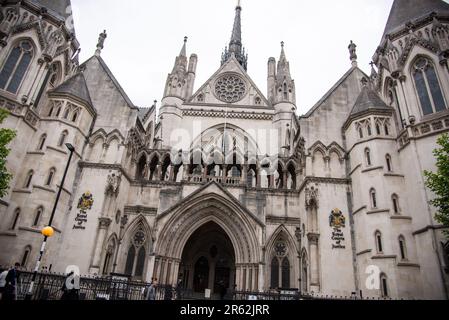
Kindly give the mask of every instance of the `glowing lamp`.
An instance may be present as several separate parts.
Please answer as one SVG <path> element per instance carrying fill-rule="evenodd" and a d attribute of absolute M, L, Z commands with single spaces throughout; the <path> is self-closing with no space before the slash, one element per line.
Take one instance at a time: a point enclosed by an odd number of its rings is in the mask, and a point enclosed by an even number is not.
<path fill-rule="evenodd" d="M 48 227 L 43 228 L 41 232 L 43 236 L 49 237 L 53 236 L 54 233 L 54 229 L 53 228 L 48 226 Z"/>

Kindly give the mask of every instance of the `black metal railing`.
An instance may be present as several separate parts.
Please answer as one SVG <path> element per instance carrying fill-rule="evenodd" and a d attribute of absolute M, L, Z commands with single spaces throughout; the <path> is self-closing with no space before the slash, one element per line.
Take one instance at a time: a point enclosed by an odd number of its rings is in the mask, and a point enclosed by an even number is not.
<path fill-rule="evenodd" d="M 79 289 L 75 291 L 75 298 L 81 300 L 131 300 L 138 301 L 147 299 L 147 294 L 150 287 L 150 283 L 120 279 L 110 276 L 101 277 L 95 276 L 80 277 L 79 285 Z M 272 300 L 276 301 L 303 300 L 391 300 L 391 298 L 367 297 L 361 297 L 354 294 L 351 296 L 338 296 L 318 294 L 311 293 L 307 294 L 301 293 L 297 290 L 272 290 L 265 292 L 233 291 L 229 290 L 224 297 L 224 300 Z M 63 298 L 63 288 L 66 280 L 66 276 L 62 274 L 48 273 L 38 273 L 33 291 L 32 300 L 59 300 Z M 155 288 L 154 300 L 206 300 L 204 293 L 197 293 L 192 290 L 168 285 L 158 284 Z M 17 283 L 17 300 L 23 300 L 28 291 L 33 273 L 26 271 L 20 271 Z M 220 300 L 220 295 L 212 295 L 208 300 Z"/>

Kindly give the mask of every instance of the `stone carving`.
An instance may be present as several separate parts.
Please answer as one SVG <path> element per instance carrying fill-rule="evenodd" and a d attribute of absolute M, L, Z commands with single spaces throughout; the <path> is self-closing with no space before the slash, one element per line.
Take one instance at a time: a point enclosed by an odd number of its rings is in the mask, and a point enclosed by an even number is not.
<path fill-rule="evenodd" d="M 314 187 L 310 187 L 312 188 L 306 188 L 305 193 L 306 208 L 307 208 L 314 207 L 312 206 L 318 207 L 318 189 Z"/>
<path fill-rule="evenodd" d="M 86 226 L 83 224 L 87 223 L 87 211 L 92 209 L 93 204 L 94 202 L 93 195 L 88 191 L 81 196 L 78 203 L 77 208 L 80 209 L 75 219 L 75 223 L 73 227 L 73 229 L 78 229 L 85 230 Z"/>
<path fill-rule="evenodd" d="M 332 236 L 331 240 L 335 242 L 332 245 L 332 249 L 345 249 L 345 247 L 342 243 L 345 239 L 344 234 L 341 228 L 345 228 L 346 224 L 346 219 L 343 214 L 339 209 L 334 209 L 331 213 L 329 219 L 329 224 L 331 228 L 333 228 Z"/>
<path fill-rule="evenodd" d="M 118 171 L 110 171 L 110 172 L 107 178 L 107 182 L 106 193 L 110 193 L 116 196 L 118 195 L 121 181 L 121 173 Z"/>

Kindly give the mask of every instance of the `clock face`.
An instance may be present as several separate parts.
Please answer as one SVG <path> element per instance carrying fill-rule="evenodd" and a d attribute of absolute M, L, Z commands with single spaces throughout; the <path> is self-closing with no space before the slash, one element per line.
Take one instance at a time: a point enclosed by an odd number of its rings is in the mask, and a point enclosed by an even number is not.
<path fill-rule="evenodd" d="M 275 246 L 275 251 L 277 256 L 282 257 L 286 255 L 287 253 L 287 247 L 285 243 L 283 242 L 277 242 Z"/>
<path fill-rule="evenodd" d="M 239 76 L 234 74 L 225 74 L 218 78 L 215 84 L 215 94 L 219 100 L 228 103 L 234 103 L 242 100 L 245 95 L 247 90 L 245 81 Z"/>

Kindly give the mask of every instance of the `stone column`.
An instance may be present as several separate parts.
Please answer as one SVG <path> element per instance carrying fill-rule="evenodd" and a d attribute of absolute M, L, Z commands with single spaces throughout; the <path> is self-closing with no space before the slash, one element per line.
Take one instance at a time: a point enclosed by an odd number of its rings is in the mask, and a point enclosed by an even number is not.
<path fill-rule="evenodd" d="M 311 271 L 310 279 L 311 283 L 310 284 L 310 290 L 315 292 L 319 292 L 320 288 L 319 269 L 319 234 L 315 233 L 309 233 L 308 236 L 309 243 L 310 261 L 310 273 Z"/>
<path fill-rule="evenodd" d="M 247 183 L 248 166 L 247 165 L 243 165 L 242 168 L 241 178 L 241 182 L 239 182 L 243 185 L 246 185 Z"/>
<path fill-rule="evenodd" d="M 265 279 L 264 266 L 261 262 L 258 266 L 258 289 L 261 293 L 264 289 L 265 283 Z"/>
<path fill-rule="evenodd" d="M 236 284 L 236 290 L 240 291 L 242 287 L 242 281 L 241 276 L 242 278 L 241 266 L 236 266 L 236 281 L 235 286 Z"/>
<path fill-rule="evenodd" d="M 102 217 L 104 218 L 99 218 L 99 223 L 97 237 L 96 246 L 94 252 L 92 263 L 88 272 L 92 274 L 95 273 L 99 274 L 100 273 L 100 269 L 101 257 L 102 249 L 106 240 L 107 232 L 107 230 L 112 221 L 111 219 Z"/>

